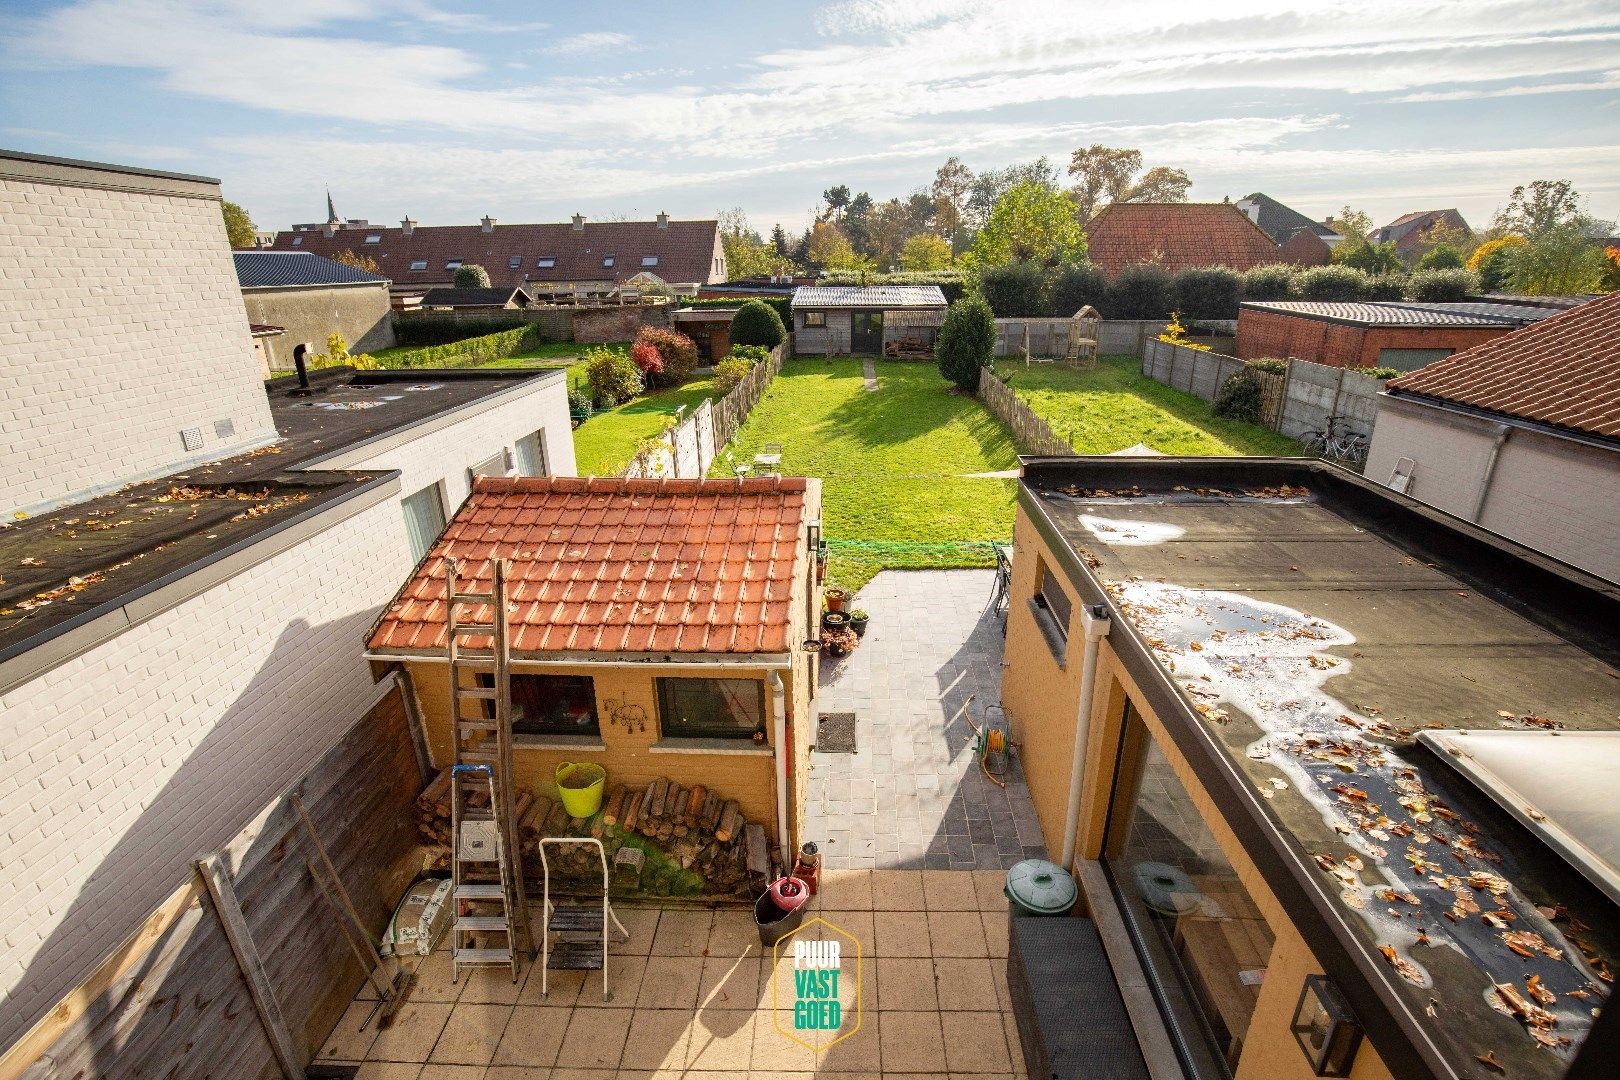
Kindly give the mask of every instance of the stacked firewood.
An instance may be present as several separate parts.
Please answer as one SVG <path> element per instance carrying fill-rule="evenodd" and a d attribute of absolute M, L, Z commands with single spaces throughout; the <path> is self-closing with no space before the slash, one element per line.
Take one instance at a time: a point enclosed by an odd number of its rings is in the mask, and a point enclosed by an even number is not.
<path fill-rule="evenodd" d="M 450 770 L 444 768 L 418 797 L 416 808 L 418 833 L 424 843 L 430 846 L 447 848 L 450 844 L 452 820 Z M 530 809 L 534 799 L 530 792 L 520 789 L 516 792 L 515 809 L 520 822 Z M 488 796 L 480 791 L 468 796 L 468 806 L 482 810 L 488 806 Z"/>

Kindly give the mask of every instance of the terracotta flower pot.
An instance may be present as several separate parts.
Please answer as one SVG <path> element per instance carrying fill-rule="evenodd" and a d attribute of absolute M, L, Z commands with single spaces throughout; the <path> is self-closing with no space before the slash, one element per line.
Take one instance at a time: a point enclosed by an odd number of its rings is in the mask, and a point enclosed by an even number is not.
<path fill-rule="evenodd" d="M 838 588 L 830 588 L 823 591 L 828 611 L 833 612 L 842 612 L 847 596 L 845 590 Z"/>

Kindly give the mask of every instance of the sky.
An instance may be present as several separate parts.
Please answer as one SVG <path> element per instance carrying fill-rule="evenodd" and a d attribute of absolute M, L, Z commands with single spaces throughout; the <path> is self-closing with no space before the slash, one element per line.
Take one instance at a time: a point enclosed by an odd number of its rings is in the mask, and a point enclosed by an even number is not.
<path fill-rule="evenodd" d="M 1571 179 L 1598 217 L 1620 218 L 1620 3 L 1610 0 L 1478 2 L 1248 0 L 1006 3 L 993 0 L 830 0 L 826 2 L 569 5 L 393 0 L 0 0 L 0 145 L 19 150 L 210 175 L 266 229 L 324 219 L 328 187 L 341 215 L 389 225 L 408 215 L 425 224 L 556 221 L 571 215 L 708 217 L 740 205 L 757 229 L 805 227 L 824 189 L 840 182 L 882 198 L 923 188 L 949 155 L 980 171 L 1044 155 L 1065 167 L 1072 150 L 1093 143 L 1142 149 L 1147 163 L 1185 168 L 1198 201 L 1262 191 L 1318 219 L 1349 203 L 1382 223 L 1410 210 L 1455 207 L 1483 227 L 1516 185 L 1540 178 Z"/>

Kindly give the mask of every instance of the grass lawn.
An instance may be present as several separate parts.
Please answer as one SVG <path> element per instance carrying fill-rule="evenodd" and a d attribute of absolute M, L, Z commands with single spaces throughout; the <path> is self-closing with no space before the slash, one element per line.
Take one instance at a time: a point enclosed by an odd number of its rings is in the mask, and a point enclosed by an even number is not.
<path fill-rule="evenodd" d="M 971 397 L 951 395 L 933 365 L 877 360 L 878 392 L 865 391 L 861 359 L 789 360 L 729 447 L 736 460 L 749 462 L 767 441 L 783 444 L 782 472 L 822 478 L 824 535 L 831 542 L 829 578 L 854 591 L 882 568 L 993 566 L 993 554 L 983 546 L 953 547 L 951 542 L 1005 540 L 1012 532 L 1015 480 L 964 475 L 1016 468 L 1016 449 L 1008 432 Z M 734 475 L 724 452 L 711 470 L 717 477 Z"/>
<path fill-rule="evenodd" d="M 1260 455 L 1301 455 L 1298 442 L 1259 426 L 1212 416 L 1209 405 L 1196 396 L 1168 387 L 1141 374 L 1139 358 L 1127 356 L 1101 357 L 1097 370 L 1084 372 L 1052 365 L 1029 367 L 1014 363 L 997 369 L 1005 377 L 1010 374 L 1013 391 L 1081 454 L 1108 454 L 1141 442 L 1165 454 L 1207 456 Z"/>
<path fill-rule="evenodd" d="M 685 404 L 689 411 L 707 398 L 721 396 L 711 377 L 692 380 L 679 387 L 642 396 L 609 410 L 597 413 L 573 431 L 577 470 L 580 475 L 615 475 L 629 463 L 642 439 L 659 434 L 669 425 L 677 408 Z M 570 371 L 570 383 L 574 378 L 576 369 L 583 365 L 576 365 Z"/>

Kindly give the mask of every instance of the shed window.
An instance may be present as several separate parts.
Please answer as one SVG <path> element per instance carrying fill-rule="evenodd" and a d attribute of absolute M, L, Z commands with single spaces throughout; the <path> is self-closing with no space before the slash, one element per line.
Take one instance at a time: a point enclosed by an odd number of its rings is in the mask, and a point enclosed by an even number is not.
<path fill-rule="evenodd" d="M 602 267 L 612 268 L 615 264 L 615 255 L 608 255 L 603 258 L 602 263 Z"/>
<path fill-rule="evenodd" d="M 508 269 L 519 269 L 522 263 L 522 256 L 511 256 L 508 261 Z"/>
<path fill-rule="evenodd" d="M 643 256 L 641 259 L 641 266 L 646 267 L 653 267 L 658 265 L 659 261 L 659 257 L 655 255 L 651 256 Z"/>
<path fill-rule="evenodd" d="M 401 504 L 406 527 L 407 537 L 413 560 L 420 561 L 429 551 L 446 525 L 446 521 L 440 484 L 434 483 L 403 499 Z"/>
<path fill-rule="evenodd" d="M 294 236 L 291 242 L 293 246 L 302 246 L 303 238 L 302 236 Z"/>
<path fill-rule="evenodd" d="M 815 327 L 826 327 L 826 313 L 823 311 L 808 311 L 804 313 L 804 326 L 808 328 Z"/>
<path fill-rule="evenodd" d="M 1072 602 L 1060 583 L 1049 567 L 1043 565 L 1041 569 L 1041 583 L 1036 598 L 1037 605 L 1049 612 L 1060 634 L 1066 639 L 1072 611 Z"/>
<path fill-rule="evenodd" d="M 368 234 L 365 238 L 364 242 L 367 244 L 379 244 L 382 238 L 381 234 Z"/>
<path fill-rule="evenodd" d="M 536 268 L 544 269 L 553 268 L 556 263 L 555 257 L 540 257 L 536 263 Z"/>
<path fill-rule="evenodd" d="M 594 682 L 591 677 L 524 674 L 511 674 L 510 681 L 513 733 L 522 735 L 579 736 L 596 736 L 601 733 L 595 707 Z M 487 689 L 493 687 L 493 674 L 478 673 L 479 686 Z M 493 717 L 494 702 L 485 702 L 485 717 Z"/>
<path fill-rule="evenodd" d="M 447 260 L 444 269 L 453 271 L 461 267 L 464 259 L 458 258 Z"/>
<path fill-rule="evenodd" d="M 413 271 L 426 271 L 428 264 L 426 260 L 413 260 L 410 264 L 409 269 Z"/>
<path fill-rule="evenodd" d="M 661 734 L 665 738 L 720 738 L 751 739 L 756 732 L 763 732 L 764 716 L 764 686 L 763 681 L 748 679 L 661 678 L 657 680 Z"/>
<path fill-rule="evenodd" d="M 545 451 L 545 434 L 543 428 L 519 439 L 514 446 L 517 474 L 525 476 L 543 476 L 548 475 Z"/>

